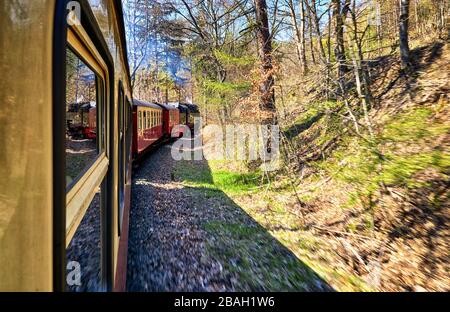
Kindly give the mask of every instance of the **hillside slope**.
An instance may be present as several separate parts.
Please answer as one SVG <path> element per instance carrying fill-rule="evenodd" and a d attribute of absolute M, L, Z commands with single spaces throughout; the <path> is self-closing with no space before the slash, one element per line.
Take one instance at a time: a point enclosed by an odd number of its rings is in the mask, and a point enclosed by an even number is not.
<path fill-rule="evenodd" d="M 294 106 L 287 116 L 296 116 L 284 121 L 285 168 L 268 178 L 261 175 L 265 183 L 238 195 L 222 190 L 271 234 L 317 272 L 336 290 L 376 290 L 393 291 L 450 290 L 449 269 L 449 207 L 450 133 L 448 96 L 449 92 L 450 54 L 448 43 L 438 42 L 414 50 L 414 74 L 408 77 L 400 74 L 398 55 L 385 56 L 372 63 L 371 74 L 374 104 L 369 113 L 373 136 L 369 136 L 365 130 L 365 121 L 360 113 L 360 135 L 356 131 L 353 121 L 341 102 L 304 102 Z M 210 162 L 212 174 L 230 172 L 234 174 L 248 175 L 249 168 L 240 162 Z M 350 106 L 358 115 L 359 103 L 353 98 Z"/>

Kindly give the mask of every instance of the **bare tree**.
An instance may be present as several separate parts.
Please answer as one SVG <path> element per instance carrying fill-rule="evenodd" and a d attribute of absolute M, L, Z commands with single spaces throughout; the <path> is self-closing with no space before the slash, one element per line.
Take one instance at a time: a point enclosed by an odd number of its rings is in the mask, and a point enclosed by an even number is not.
<path fill-rule="evenodd" d="M 308 9 L 311 22 L 314 26 L 317 38 L 317 42 L 318 42 L 321 59 L 323 63 L 326 63 L 325 49 L 324 48 L 322 40 L 322 32 L 320 26 L 320 22 L 321 18 L 326 12 L 322 13 L 320 16 L 318 15 L 317 6 L 316 0 L 311 0 L 311 4 L 307 1 L 304 2 Z M 311 40 L 312 42 L 312 37 Z"/>
<path fill-rule="evenodd" d="M 344 5 L 341 5 L 341 0 L 333 0 L 333 14 L 335 26 L 335 53 L 336 59 L 338 63 L 338 79 L 340 80 L 344 79 L 344 76 L 347 71 L 346 62 L 345 50 L 344 37 L 344 22 L 346 18 L 349 8 L 350 4 L 350 0 L 345 0 Z"/>
<path fill-rule="evenodd" d="M 403 69 L 408 69 L 410 66 L 410 60 L 409 37 L 409 12 L 410 0 L 400 0 L 400 6 L 399 29 L 400 52 L 402 64 Z"/>
<path fill-rule="evenodd" d="M 303 74 L 307 73 L 308 69 L 306 59 L 305 36 L 305 11 L 304 4 L 303 0 L 300 0 L 300 23 L 298 23 L 293 0 L 289 0 L 288 3 L 293 28 L 296 40 L 297 46 L 297 52 Z"/>
<path fill-rule="evenodd" d="M 272 57 L 272 40 L 269 28 L 267 4 L 265 0 L 255 0 L 256 26 L 256 32 L 259 51 L 259 56 L 261 64 L 261 73 L 260 92 L 261 96 L 260 101 L 260 106 L 262 110 L 269 111 L 275 114 L 275 104 L 274 83 Z"/>

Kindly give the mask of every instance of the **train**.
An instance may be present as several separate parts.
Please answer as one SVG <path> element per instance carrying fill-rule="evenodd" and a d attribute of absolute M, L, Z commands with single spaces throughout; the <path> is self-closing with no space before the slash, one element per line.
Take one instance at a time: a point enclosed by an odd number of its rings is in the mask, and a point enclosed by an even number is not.
<path fill-rule="evenodd" d="M 199 112 L 197 105 L 180 103 L 148 103 L 133 98 L 128 60 L 122 4 L 120 0 L 37 0 L 23 2 L 7 1 L 0 6 L 0 27 L 3 51 L 0 66 L 12 79 L 3 79 L 0 85 L 0 145 L 2 149 L 0 156 L 0 264 L 0 291 L 78 291 L 77 270 L 96 277 L 96 281 L 83 290 L 108 291 L 125 291 L 126 285 L 128 231 L 133 163 L 158 144 L 182 136 L 187 127 L 192 129 Z M 87 235 L 96 237 L 92 246 L 85 245 Z"/>
<path fill-rule="evenodd" d="M 195 118 L 200 116 L 198 106 L 194 104 L 174 102 L 170 103 L 151 103 L 135 99 L 133 101 L 133 160 L 136 161 L 142 158 L 147 152 L 160 143 L 185 136 L 188 130 L 191 134 L 194 129 L 194 122 Z"/>

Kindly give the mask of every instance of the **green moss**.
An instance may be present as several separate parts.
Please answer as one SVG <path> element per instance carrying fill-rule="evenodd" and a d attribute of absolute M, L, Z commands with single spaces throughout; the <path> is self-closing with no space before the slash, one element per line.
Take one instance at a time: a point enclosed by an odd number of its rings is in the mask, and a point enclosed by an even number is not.
<path fill-rule="evenodd" d="M 429 152 L 405 155 L 394 155 L 390 156 L 377 180 L 386 185 L 404 185 L 411 188 L 421 186 L 421 184 L 414 180 L 414 175 L 423 170 L 430 168 L 437 170 L 438 172 L 445 173 L 450 167 L 450 155 L 438 150 Z"/>
<path fill-rule="evenodd" d="M 428 146 L 437 136 L 447 133 L 450 128 L 448 124 L 436 122 L 433 118 L 433 111 L 429 108 L 420 108 L 401 113 L 387 121 L 383 130 L 374 138 L 373 143 L 362 140 L 356 137 L 348 136 L 342 140 L 339 148 L 334 152 L 330 158 L 314 163 L 315 167 L 332 175 L 335 179 L 352 185 L 354 190 L 349 199 L 349 206 L 363 203 L 371 206 L 371 196 L 377 192 L 383 185 L 415 188 L 424 186 L 424 182 L 417 181 L 416 174 L 431 169 L 445 177 L 450 167 L 450 156 L 448 152 L 437 149 L 424 150 L 410 147 L 417 146 Z"/>
<path fill-rule="evenodd" d="M 433 111 L 429 108 L 418 108 L 398 115 L 386 125 L 379 139 L 380 143 L 393 142 L 399 143 L 400 142 L 416 142 L 421 139 L 447 133 L 450 129 L 450 123 L 439 123 L 433 121 Z"/>

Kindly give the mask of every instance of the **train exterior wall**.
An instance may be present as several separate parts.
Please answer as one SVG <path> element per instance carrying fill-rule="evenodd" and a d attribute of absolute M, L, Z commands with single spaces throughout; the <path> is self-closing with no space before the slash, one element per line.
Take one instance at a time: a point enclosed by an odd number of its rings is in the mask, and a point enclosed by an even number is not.
<path fill-rule="evenodd" d="M 0 159 L 0 291 L 49 291 L 53 290 L 52 275 L 52 188 L 52 175 L 53 171 L 52 156 L 52 58 L 53 26 L 55 7 L 55 1 L 45 0 L 28 1 L 23 5 L 14 1 L 4 1 L 0 6 L 1 55 L 0 64 L 3 72 L 8 74 L 9 79 L 3 78 L 0 84 L 0 145 L 2 150 Z"/>
<path fill-rule="evenodd" d="M 114 86 L 117 87 L 121 81 L 126 98 L 132 99 L 132 94 L 130 81 L 127 72 L 127 65 L 126 52 L 122 48 L 125 44 L 123 41 L 124 37 L 120 35 L 121 30 L 116 21 L 122 18 L 122 12 L 116 12 L 117 6 L 114 1 L 102 0 L 88 0 L 101 32 L 106 41 L 110 53 L 114 60 Z M 119 249 L 123 249 L 119 244 L 123 244 L 128 236 L 127 229 L 124 227 L 120 236 L 118 232 L 118 213 L 114 213 L 112 228 L 114 229 L 113 251 L 114 284 L 114 290 L 123 290 L 123 286 L 117 283 L 125 283 L 126 269 L 126 262 L 118 261 L 119 253 Z M 118 146 L 119 136 L 118 127 L 114 126 L 110 132 L 112 149 L 113 159 L 112 168 L 118 168 Z M 122 222 L 128 220 L 129 214 L 129 201 L 131 189 L 131 184 L 130 177 L 127 177 L 128 180 L 125 189 L 125 204 L 123 218 Z M 114 100 L 111 109 L 114 112 L 113 117 L 113 125 L 118 125 L 119 119 L 118 113 L 119 109 L 118 104 L 118 91 L 114 92 Z M 118 202 L 114 199 L 118 198 L 117 188 L 114 188 L 110 196 L 114 201 L 114 212 L 119 211 Z M 113 180 L 112 184 L 117 185 L 119 177 L 117 170 L 113 170 L 111 178 Z M 120 257 L 126 257 L 126 250 L 120 254 Z M 118 263 L 123 264 L 118 267 Z M 127 165 L 131 166 L 131 163 Z"/>
<path fill-rule="evenodd" d="M 58 223 L 57 214 L 63 215 L 61 204 L 66 198 L 64 177 L 55 168 L 64 168 L 64 162 L 54 155 L 63 154 L 64 133 L 57 135 L 64 123 L 55 118 L 55 108 L 63 104 L 64 75 L 62 75 L 67 38 L 66 6 L 69 1 L 35 0 L 30 1 L 4 1 L 0 6 L 0 48 L 5 52 L 0 59 L 1 69 L 16 79 L 3 79 L 0 85 L 0 142 L 2 150 L 0 154 L 0 239 L 0 291 L 48 291 L 64 289 L 66 269 L 62 265 L 58 266 L 58 259 L 66 258 L 58 252 L 66 248 L 64 240 L 55 242 L 56 233 L 65 232 L 64 222 Z M 109 282 L 111 289 L 123 290 L 126 272 L 126 249 L 128 216 L 131 185 L 131 171 L 129 162 L 125 185 L 125 204 L 122 223 L 123 229 L 119 237 L 118 186 L 119 98 L 118 86 L 121 81 L 124 97 L 132 99 L 131 87 L 126 56 L 121 5 L 119 0 L 79 0 L 83 9 L 82 22 L 92 26 L 86 33 L 93 38 L 101 37 L 106 46 L 108 63 L 107 92 L 104 100 L 107 106 L 106 135 L 108 139 L 106 144 L 108 195 L 112 234 L 109 258 L 111 262 L 112 276 Z M 103 44 L 95 41 L 96 48 Z M 87 46 L 93 43 L 84 42 Z"/>

